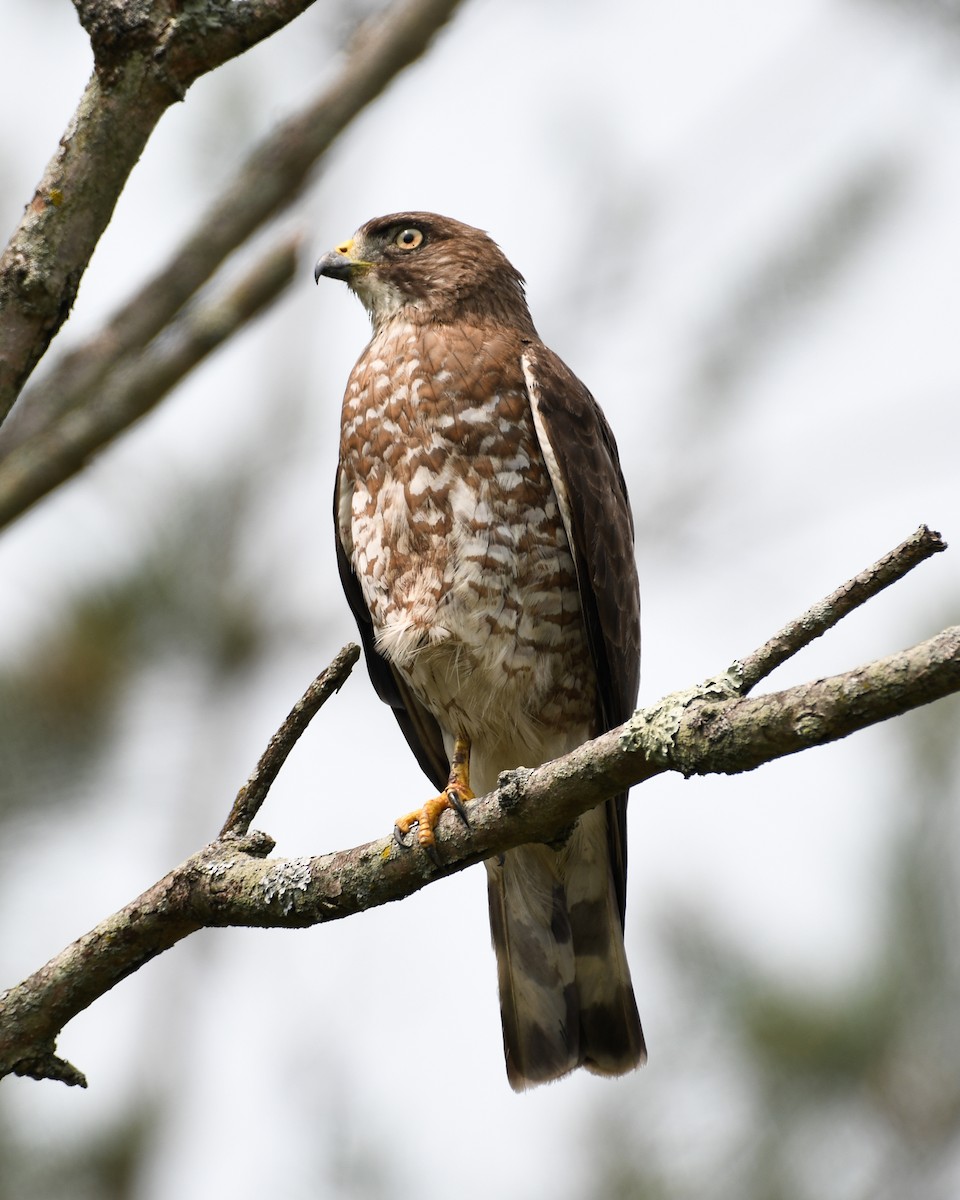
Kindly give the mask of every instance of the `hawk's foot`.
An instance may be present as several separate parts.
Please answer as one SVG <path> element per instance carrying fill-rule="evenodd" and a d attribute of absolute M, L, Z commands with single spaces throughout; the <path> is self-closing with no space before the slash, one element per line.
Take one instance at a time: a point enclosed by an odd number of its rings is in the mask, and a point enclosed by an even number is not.
<path fill-rule="evenodd" d="M 443 812 L 451 808 L 468 829 L 470 823 L 465 805 L 476 797 L 469 785 L 469 744 L 465 739 L 457 738 L 448 784 L 442 793 L 426 801 L 421 808 L 398 818 L 394 828 L 394 837 L 398 844 L 406 848 L 409 844 L 407 836 L 416 824 L 418 844 L 438 866 L 439 858 L 436 846 L 435 830 Z"/>

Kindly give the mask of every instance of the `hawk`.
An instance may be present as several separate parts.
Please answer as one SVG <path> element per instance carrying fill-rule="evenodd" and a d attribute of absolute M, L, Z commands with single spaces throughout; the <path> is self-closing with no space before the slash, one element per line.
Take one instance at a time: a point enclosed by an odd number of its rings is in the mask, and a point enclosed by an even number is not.
<path fill-rule="evenodd" d="M 625 720 L 635 707 L 639 677 L 639 604 L 631 514 L 613 434 L 591 393 L 538 337 L 526 304 L 523 278 L 485 232 L 437 214 L 408 211 L 371 220 L 317 263 L 315 274 L 345 281 L 370 313 L 373 336 L 351 372 L 344 397 L 334 511 L 339 574 L 363 642 L 369 674 L 438 795 L 396 823 L 400 843 L 415 827 L 420 848 L 436 859 L 435 829 L 442 811 L 452 807 L 466 823 L 468 801 L 493 789 L 502 770 L 545 763 Z M 560 1077 L 580 1066 L 599 1075 L 619 1075 L 641 1064 L 646 1054 L 623 942 L 626 872 L 626 794 L 583 815 L 562 845 L 528 844 L 486 861 L 491 929 L 497 963 L 507 1075 L 516 1091 Z"/>

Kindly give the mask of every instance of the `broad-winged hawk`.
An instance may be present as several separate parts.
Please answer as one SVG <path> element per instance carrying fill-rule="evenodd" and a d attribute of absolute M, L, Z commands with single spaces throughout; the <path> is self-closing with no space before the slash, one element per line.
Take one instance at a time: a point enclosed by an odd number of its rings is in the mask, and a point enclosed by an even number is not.
<path fill-rule="evenodd" d="M 612 432 L 591 394 L 537 335 L 525 301 L 523 279 L 486 233 L 440 215 L 410 211 L 371 220 L 316 264 L 316 275 L 345 280 L 367 308 L 374 330 L 346 385 L 335 499 L 336 546 L 341 579 L 361 635 L 372 681 L 440 795 L 398 822 L 399 839 L 416 827 L 421 849 L 436 855 L 434 828 L 441 813 L 493 788 L 501 770 L 545 763 L 626 719 L 635 705 L 639 675 L 639 606 L 631 514 Z M 491 928 L 497 958 L 506 1065 L 510 1082 L 517 1090 L 561 1076 L 579 1066 L 602 1075 L 618 1075 L 642 1063 L 646 1053 L 623 944 L 626 873 L 626 794 L 582 816 L 563 846 L 526 845 L 486 862 Z"/>

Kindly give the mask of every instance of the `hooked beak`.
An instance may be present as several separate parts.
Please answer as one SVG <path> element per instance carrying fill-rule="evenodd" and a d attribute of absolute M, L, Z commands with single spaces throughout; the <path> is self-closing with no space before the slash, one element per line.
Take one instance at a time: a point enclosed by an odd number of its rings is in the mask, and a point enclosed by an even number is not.
<path fill-rule="evenodd" d="M 349 281 L 355 267 L 360 264 L 354 256 L 355 248 L 353 238 L 324 255 L 316 262 L 314 275 L 316 283 L 323 276 L 344 281 Z"/>

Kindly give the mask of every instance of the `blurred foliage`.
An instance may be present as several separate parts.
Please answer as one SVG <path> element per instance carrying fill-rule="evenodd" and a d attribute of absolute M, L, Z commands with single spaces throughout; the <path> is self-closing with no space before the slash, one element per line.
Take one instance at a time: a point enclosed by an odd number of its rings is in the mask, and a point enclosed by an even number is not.
<path fill-rule="evenodd" d="M 886 9 L 900 16 L 926 24 L 933 33 L 945 31 L 954 34 L 960 34 L 960 4 L 955 0 L 857 0 L 861 4 L 866 2 L 872 7 Z"/>
<path fill-rule="evenodd" d="M 152 1107 L 145 1101 L 134 1106 L 114 1123 L 78 1144 L 63 1144 L 53 1140 L 42 1148 L 20 1145 L 0 1122 L 0 1200 L 51 1200 L 55 1197 L 68 1197 L 72 1200 L 134 1200 L 138 1192 L 138 1178 L 145 1148 L 149 1143 L 153 1119 Z"/>
<path fill-rule="evenodd" d="M 824 303 L 858 261 L 869 242 L 897 212 L 906 191 L 910 165 L 888 157 L 855 162 L 833 182 L 832 188 L 803 208 L 793 228 L 780 229 L 769 244 L 760 245 L 725 290 L 699 338 L 691 347 L 689 377 L 672 435 L 676 449 L 664 447 L 663 460 L 671 465 L 658 479 L 656 491 L 647 478 L 643 508 L 635 512 L 638 546 L 650 547 L 660 540 L 675 546 L 694 529 L 703 510 L 703 479 L 711 473 L 723 438 L 737 431 L 735 410 L 749 404 L 751 376 L 793 338 L 805 311 Z"/>
<path fill-rule="evenodd" d="M 82 789 L 111 747 L 114 718 L 138 672 L 158 657 L 185 656 L 222 679 L 249 667 L 263 650 L 269 617 L 258 602 L 253 582 L 245 578 L 241 539 L 247 508 L 247 482 L 236 479 L 209 483 L 182 498 L 179 507 L 133 561 L 116 577 L 97 581 L 79 594 L 65 596 L 60 610 L 50 613 L 45 632 L 8 663 L 0 664 L 0 759 L 6 767 L 0 778 L 0 819 L 21 807 L 56 804 Z"/>
<path fill-rule="evenodd" d="M 145 535 L 142 550 L 123 570 L 64 597 L 60 608 L 50 613 L 43 632 L 11 662 L 0 666 L 0 759 L 6 768 L 0 777 L 0 829 L 26 807 L 84 803 L 84 787 L 93 785 L 120 743 L 117 714 L 153 664 L 175 658 L 186 660 L 220 689 L 237 683 L 257 666 L 277 635 L 276 620 L 258 594 L 248 555 L 250 502 L 257 486 L 256 476 L 213 478 L 181 495 L 162 525 Z M 46 1200 L 67 1195 L 73 1200 L 124 1200 L 137 1195 L 138 1173 L 151 1146 L 159 1102 L 147 1088 L 120 1115 L 77 1144 L 53 1138 L 43 1147 L 20 1141 L 0 1118 L 0 1200 Z"/>
<path fill-rule="evenodd" d="M 729 420 L 728 405 L 732 403 L 745 373 L 795 328 L 802 306 L 821 299 L 853 263 L 869 237 L 896 211 L 904 180 L 904 165 L 887 159 L 858 163 L 817 206 L 803 213 L 802 226 L 791 234 L 784 229 L 771 249 L 754 261 L 736 288 L 724 297 L 722 314 L 708 333 L 696 362 L 696 391 L 710 401 L 701 405 L 700 419 Z"/>

